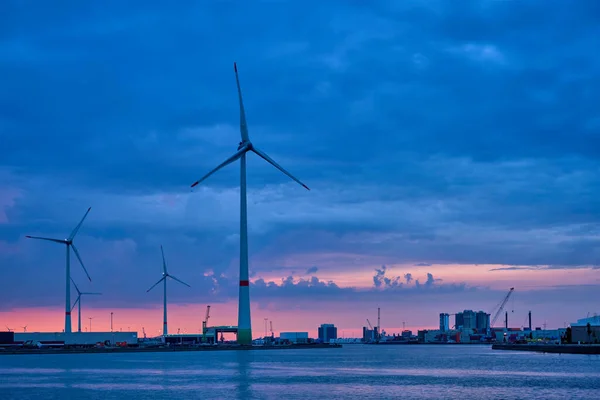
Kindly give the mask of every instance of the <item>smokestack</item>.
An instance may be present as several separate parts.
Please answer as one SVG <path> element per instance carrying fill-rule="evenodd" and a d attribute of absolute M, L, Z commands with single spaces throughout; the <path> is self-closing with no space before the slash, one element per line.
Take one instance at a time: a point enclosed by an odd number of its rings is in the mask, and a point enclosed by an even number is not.
<path fill-rule="evenodd" d="M 532 329 L 532 322 L 531 311 L 529 311 L 528 313 L 529 327 L 530 332 Z"/>
<path fill-rule="evenodd" d="M 508 330 L 508 313 L 506 310 L 505 315 L 505 329 Z"/>
<path fill-rule="evenodd" d="M 381 330 L 380 329 L 380 309 L 378 306 L 378 318 L 377 329 L 378 327 L 377 339 L 379 339 Z"/>

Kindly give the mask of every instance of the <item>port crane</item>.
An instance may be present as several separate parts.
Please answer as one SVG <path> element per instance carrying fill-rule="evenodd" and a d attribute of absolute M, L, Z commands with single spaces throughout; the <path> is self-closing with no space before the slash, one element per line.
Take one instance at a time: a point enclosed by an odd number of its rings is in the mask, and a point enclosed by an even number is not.
<path fill-rule="evenodd" d="M 210 305 L 207 305 L 205 317 L 204 321 L 202 323 L 202 342 L 205 343 L 206 341 L 206 335 L 208 319 L 210 318 Z"/>
<path fill-rule="evenodd" d="M 490 329 L 492 328 L 499 317 L 501 315 L 504 308 L 514 290 L 514 287 L 512 287 L 502 301 L 492 320 L 490 324 Z"/>

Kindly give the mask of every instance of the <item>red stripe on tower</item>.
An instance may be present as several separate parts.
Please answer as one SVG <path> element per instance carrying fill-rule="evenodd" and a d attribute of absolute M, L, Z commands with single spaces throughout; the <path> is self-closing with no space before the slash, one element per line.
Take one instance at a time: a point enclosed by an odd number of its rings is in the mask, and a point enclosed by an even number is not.
<path fill-rule="evenodd" d="M 240 286 L 249 286 L 249 281 L 247 280 L 240 280 Z"/>

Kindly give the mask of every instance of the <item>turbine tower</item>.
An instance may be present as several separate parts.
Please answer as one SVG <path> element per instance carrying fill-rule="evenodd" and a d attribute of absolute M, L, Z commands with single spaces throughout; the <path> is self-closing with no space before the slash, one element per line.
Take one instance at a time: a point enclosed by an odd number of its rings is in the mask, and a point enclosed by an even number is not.
<path fill-rule="evenodd" d="M 66 239 L 59 239 L 40 237 L 26 235 L 27 238 L 37 239 L 49 241 L 66 245 L 66 290 L 65 313 L 65 328 L 64 330 L 65 334 L 71 333 L 71 313 L 70 290 L 71 277 L 70 272 L 70 249 L 72 248 L 74 252 L 89 280 L 92 281 L 82 261 L 78 251 L 73 242 L 74 238 L 84 221 L 91 209 L 91 207 L 89 207 L 79 224 L 75 227 L 70 236 Z"/>
<path fill-rule="evenodd" d="M 162 278 L 146 291 L 148 292 L 151 290 L 161 282 L 163 282 L 164 292 L 164 305 L 163 328 L 163 335 L 168 335 L 167 320 L 167 278 L 170 278 L 189 287 L 191 286 L 172 275 L 167 272 L 167 268 L 163 248 L 161 244 L 161 251 L 163 263 L 163 269 Z"/>
<path fill-rule="evenodd" d="M 76 305 L 78 305 L 78 332 L 81 332 L 81 296 L 84 295 L 100 295 L 103 293 L 85 292 L 81 292 L 78 288 L 73 279 L 71 277 L 71 280 L 78 294 L 77 298 L 72 307 L 71 312 L 75 306 Z"/>
<path fill-rule="evenodd" d="M 240 279 L 239 294 L 238 317 L 238 331 L 237 338 L 238 344 L 247 345 L 251 344 L 252 340 L 249 288 L 248 253 L 247 223 L 246 174 L 246 153 L 252 151 L 293 180 L 308 190 L 310 190 L 306 185 L 296 178 L 273 160 L 265 153 L 254 146 L 249 138 L 241 90 L 236 63 L 234 63 L 234 67 L 239 101 L 240 113 L 240 123 L 241 141 L 237 149 L 237 152 L 190 186 L 193 188 L 220 169 L 233 162 L 239 159 L 241 160 L 240 181 Z"/>

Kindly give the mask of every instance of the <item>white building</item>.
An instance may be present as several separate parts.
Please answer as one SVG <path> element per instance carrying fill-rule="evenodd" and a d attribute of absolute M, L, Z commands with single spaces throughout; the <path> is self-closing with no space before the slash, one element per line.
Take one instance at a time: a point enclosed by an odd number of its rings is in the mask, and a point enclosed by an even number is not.
<path fill-rule="evenodd" d="M 588 322 L 591 326 L 600 326 L 600 316 L 596 314 L 594 316 L 581 319 L 577 320 L 577 322 L 573 323 L 570 324 L 571 327 L 580 326 L 587 326 Z"/>
<path fill-rule="evenodd" d="M 74 332 L 67 334 L 63 332 L 15 332 L 14 337 L 14 342 L 22 342 L 31 341 L 45 343 L 63 343 L 67 345 L 93 345 L 99 342 L 109 341 L 113 345 L 118 342 L 125 342 L 128 344 L 138 344 L 137 336 L 137 332 Z"/>
<path fill-rule="evenodd" d="M 307 343 L 308 341 L 308 332 L 280 332 L 280 340 L 287 340 L 291 343 Z"/>

